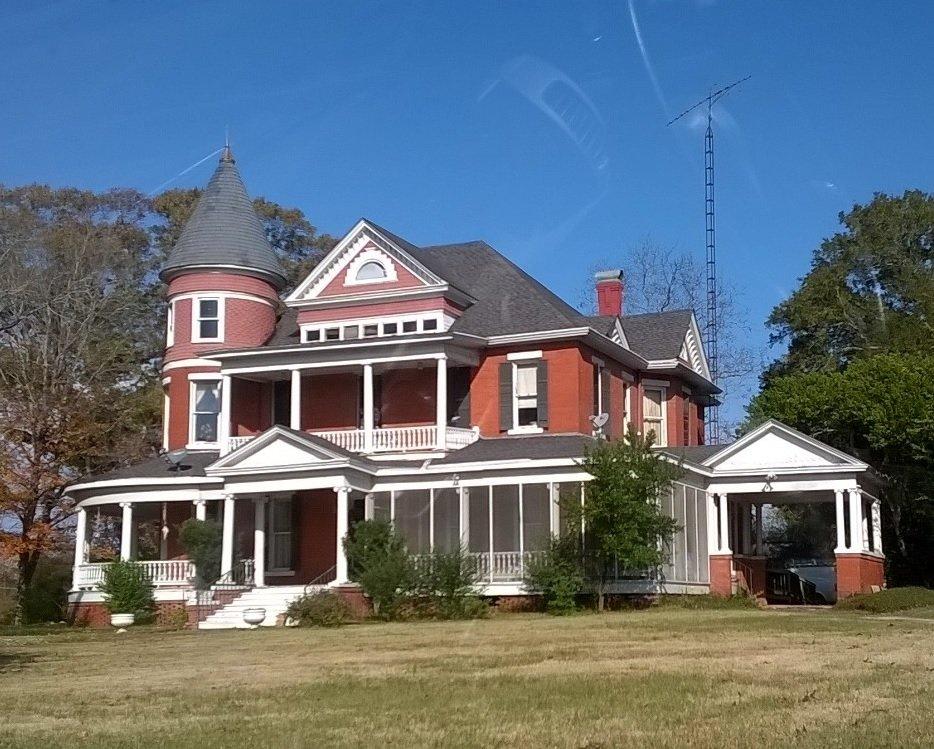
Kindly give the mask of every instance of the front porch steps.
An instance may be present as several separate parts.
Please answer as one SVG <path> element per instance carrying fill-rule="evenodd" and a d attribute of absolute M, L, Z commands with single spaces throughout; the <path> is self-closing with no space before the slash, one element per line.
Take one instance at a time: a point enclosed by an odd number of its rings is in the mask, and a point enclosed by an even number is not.
<path fill-rule="evenodd" d="M 243 610 L 250 608 L 265 608 L 266 617 L 261 625 L 265 627 L 276 626 L 281 615 L 285 613 L 288 605 L 306 592 L 306 585 L 290 585 L 288 586 L 273 586 L 250 589 L 216 611 L 198 624 L 198 629 L 217 629 L 250 628 L 243 620 Z"/>

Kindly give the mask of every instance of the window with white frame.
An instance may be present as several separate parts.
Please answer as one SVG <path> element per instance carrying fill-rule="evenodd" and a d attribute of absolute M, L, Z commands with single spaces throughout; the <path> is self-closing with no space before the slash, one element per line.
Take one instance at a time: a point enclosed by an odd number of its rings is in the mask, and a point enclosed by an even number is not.
<path fill-rule="evenodd" d="M 604 373 L 604 367 L 603 363 L 595 359 L 593 365 L 593 414 L 596 415 L 603 413 L 605 409 L 605 405 L 606 398 L 603 391 Z"/>
<path fill-rule="evenodd" d="M 436 312 L 427 315 L 391 318 L 386 320 L 372 319 L 332 322 L 318 326 L 303 326 L 302 331 L 302 341 L 309 343 L 323 341 L 352 340 L 405 334 L 424 333 L 442 330 L 446 326 L 443 314 Z"/>
<path fill-rule="evenodd" d="M 530 362 L 518 362 L 514 364 L 514 416 L 513 423 L 518 427 L 538 427 L 538 405 L 537 378 L 538 368 L 536 361 Z"/>
<path fill-rule="evenodd" d="M 269 541 L 267 551 L 269 572 L 292 570 L 292 537 L 293 532 L 292 523 L 292 498 L 277 498 L 270 501 L 267 506 L 269 534 Z"/>
<path fill-rule="evenodd" d="M 371 282 L 386 279 L 388 275 L 384 266 L 378 261 L 372 260 L 364 263 L 358 270 L 355 277 L 356 281 L 361 282 Z"/>
<path fill-rule="evenodd" d="M 212 444 L 218 442 L 220 409 L 221 403 L 220 380 L 199 380 L 192 382 L 190 434 L 190 442 Z"/>
<path fill-rule="evenodd" d="M 175 301 L 168 303 L 167 310 L 166 339 L 166 346 L 170 347 L 174 345 L 175 326 Z"/>
<path fill-rule="evenodd" d="M 647 436 L 653 432 L 655 436 L 655 444 L 664 447 L 667 443 L 664 425 L 664 388 L 645 387 L 643 391 L 643 435 Z"/>
<path fill-rule="evenodd" d="M 215 297 L 199 297 L 193 300 L 194 308 L 193 335 L 192 342 L 223 341 L 223 313 L 222 299 Z"/>

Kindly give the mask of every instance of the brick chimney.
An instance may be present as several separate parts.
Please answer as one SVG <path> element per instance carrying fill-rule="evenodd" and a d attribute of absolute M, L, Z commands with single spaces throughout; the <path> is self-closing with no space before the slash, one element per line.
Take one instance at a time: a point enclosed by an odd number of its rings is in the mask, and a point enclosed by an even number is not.
<path fill-rule="evenodd" d="M 623 274 L 621 270 L 608 270 L 595 273 L 596 290 L 598 314 L 603 315 L 621 316 L 623 312 L 624 300 L 624 289 Z"/>

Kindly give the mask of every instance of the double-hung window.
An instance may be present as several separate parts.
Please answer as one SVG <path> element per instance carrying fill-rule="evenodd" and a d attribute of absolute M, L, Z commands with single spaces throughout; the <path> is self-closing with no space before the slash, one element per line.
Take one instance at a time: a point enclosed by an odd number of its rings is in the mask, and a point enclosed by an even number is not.
<path fill-rule="evenodd" d="M 215 297 L 199 297 L 194 300 L 194 320 L 192 341 L 197 342 L 211 342 L 223 340 L 222 299 Z"/>
<path fill-rule="evenodd" d="M 192 382 L 192 401 L 190 431 L 190 441 L 194 443 L 214 443 L 218 442 L 220 408 L 221 404 L 220 389 L 220 382 L 216 380 L 200 380 Z"/>
<path fill-rule="evenodd" d="M 293 565 L 292 554 L 293 545 L 292 540 L 292 502 L 290 498 L 272 499 L 268 504 L 269 534 L 269 541 L 267 553 L 268 569 L 272 572 L 282 572 L 291 570 Z"/>
<path fill-rule="evenodd" d="M 167 310 L 166 341 L 166 347 L 171 347 L 174 345 L 175 329 L 175 301 L 168 303 Z"/>
<path fill-rule="evenodd" d="M 516 363 L 514 373 L 515 391 L 514 405 L 515 413 L 514 424 L 518 427 L 538 427 L 538 419 L 537 362 Z"/>
<path fill-rule="evenodd" d="M 655 444 L 664 447 L 667 443 L 664 425 L 664 389 L 645 387 L 643 393 L 643 434 L 647 437 L 650 433 L 654 433 Z"/>

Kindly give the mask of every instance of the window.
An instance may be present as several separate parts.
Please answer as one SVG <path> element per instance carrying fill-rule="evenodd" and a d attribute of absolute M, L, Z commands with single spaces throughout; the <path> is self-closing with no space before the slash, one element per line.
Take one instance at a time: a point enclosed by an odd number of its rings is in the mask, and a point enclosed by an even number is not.
<path fill-rule="evenodd" d="M 355 325 L 349 325 L 343 327 L 343 340 L 350 340 L 355 339 L 359 337 L 359 326 Z"/>
<path fill-rule="evenodd" d="M 221 300 L 217 298 L 199 298 L 195 300 L 196 313 L 194 341 L 219 341 L 223 339 L 221 321 Z"/>
<path fill-rule="evenodd" d="M 378 325 L 376 324 L 363 325 L 363 337 L 373 337 L 378 336 Z"/>
<path fill-rule="evenodd" d="M 663 419 L 664 390 L 656 388 L 645 388 L 643 396 L 643 434 L 647 436 L 651 432 L 655 434 L 655 444 L 662 446 L 666 445 L 665 433 Z"/>
<path fill-rule="evenodd" d="M 438 327 L 438 323 L 437 319 L 430 318 L 423 321 L 423 330 L 426 331 L 436 330 Z"/>
<path fill-rule="evenodd" d="M 605 408 L 604 404 L 605 398 L 603 391 L 603 379 L 604 369 L 603 364 L 595 361 L 593 368 L 593 415 L 598 415 L 604 412 Z"/>
<path fill-rule="evenodd" d="M 340 329 L 335 327 L 336 328 L 328 328 L 324 330 L 325 340 L 329 341 L 338 340 L 340 339 Z"/>
<path fill-rule="evenodd" d="M 269 542 L 267 550 L 267 560 L 270 571 L 287 571 L 292 569 L 292 502 L 290 498 L 271 500 L 267 506 L 269 525 Z"/>
<path fill-rule="evenodd" d="M 417 332 L 418 320 L 408 320 L 402 322 L 402 332 L 404 333 Z"/>
<path fill-rule="evenodd" d="M 626 434 L 628 426 L 630 403 L 630 387 L 624 383 L 623 386 L 623 391 L 621 415 L 621 427 L 620 434 Z"/>
<path fill-rule="evenodd" d="M 515 392 L 515 416 L 514 423 L 519 427 L 537 427 L 538 413 L 537 382 L 537 364 L 532 362 L 527 364 L 516 364 L 514 372 Z"/>
<path fill-rule="evenodd" d="M 395 508 L 393 523 L 405 540 L 408 551 L 413 554 L 430 552 L 430 495 L 428 490 L 405 490 L 395 492 L 394 496 Z"/>
<path fill-rule="evenodd" d="M 363 264 L 356 273 L 356 281 L 360 282 L 367 281 L 376 281 L 386 279 L 388 275 L 383 265 L 376 261 L 368 261 Z"/>
<path fill-rule="evenodd" d="M 198 443 L 216 443 L 218 439 L 218 426 L 220 410 L 220 381 L 197 381 L 192 383 L 192 391 L 193 395 L 190 431 L 190 441 Z"/>
<path fill-rule="evenodd" d="M 310 329 L 305 331 L 305 342 L 313 342 L 321 340 L 321 330 L 317 329 Z"/>
<path fill-rule="evenodd" d="M 167 308 L 166 344 L 167 348 L 174 345 L 174 337 L 175 303 L 171 302 Z"/>
<path fill-rule="evenodd" d="M 440 551 L 447 552 L 455 551 L 461 546 L 460 529 L 460 503 L 459 490 L 455 488 L 441 488 L 432 490 L 434 509 L 433 515 L 434 521 L 433 540 L 434 548 Z"/>
<path fill-rule="evenodd" d="M 383 335 L 392 335 L 397 333 L 398 328 L 398 324 L 394 322 L 390 323 L 383 323 Z"/>

